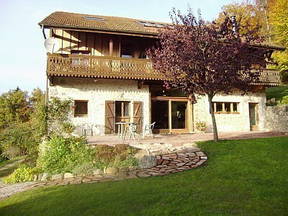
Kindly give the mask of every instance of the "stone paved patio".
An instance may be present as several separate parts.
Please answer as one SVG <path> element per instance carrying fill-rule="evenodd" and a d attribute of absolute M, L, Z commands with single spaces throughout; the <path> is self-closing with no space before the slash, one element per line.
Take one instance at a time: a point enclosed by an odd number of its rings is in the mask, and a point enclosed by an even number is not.
<path fill-rule="evenodd" d="M 188 148 L 196 150 L 199 150 L 195 142 L 202 141 L 213 140 L 213 133 L 206 133 L 200 134 L 187 134 L 155 135 L 154 138 L 150 137 L 143 138 L 139 136 L 136 140 L 131 139 L 127 139 L 123 141 L 122 139 L 114 135 L 102 136 L 98 136 L 88 137 L 88 142 L 90 145 L 105 144 L 109 145 L 124 144 L 128 144 L 137 148 L 143 149 L 147 151 L 152 154 L 161 154 L 174 152 L 183 150 Z M 243 139 L 260 138 L 278 136 L 287 136 L 288 133 L 280 132 L 231 132 L 229 133 L 219 133 L 219 139 Z"/>

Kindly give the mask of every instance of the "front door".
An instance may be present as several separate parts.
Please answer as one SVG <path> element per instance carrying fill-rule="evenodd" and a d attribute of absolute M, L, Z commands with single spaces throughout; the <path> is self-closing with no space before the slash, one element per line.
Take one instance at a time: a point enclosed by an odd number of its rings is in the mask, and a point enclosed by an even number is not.
<path fill-rule="evenodd" d="M 258 130 L 258 104 L 256 103 L 249 103 L 249 115 L 250 125 L 250 129 L 251 131 Z"/>

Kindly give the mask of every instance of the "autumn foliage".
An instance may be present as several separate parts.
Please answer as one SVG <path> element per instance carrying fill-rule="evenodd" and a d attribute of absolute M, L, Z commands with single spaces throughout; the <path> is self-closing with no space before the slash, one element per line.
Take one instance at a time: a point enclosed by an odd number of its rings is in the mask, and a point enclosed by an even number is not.
<path fill-rule="evenodd" d="M 171 16 L 173 24 L 165 28 L 159 35 L 159 42 L 158 46 L 148 51 L 155 69 L 165 74 L 167 81 L 166 83 L 167 87 L 177 88 L 182 90 L 196 100 L 195 94 L 208 96 L 214 132 L 214 140 L 218 140 L 217 130 L 215 118 L 212 108 L 212 100 L 216 93 L 230 93 L 236 89 L 246 92 L 250 90 L 251 84 L 258 82 L 259 77 L 259 73 L 251 72 L 252 65 L 265 65 L 265 50 L 256 48 L 251 44 L 257 44 L 261 42 L 259 37 L 248 33 L 243 36 L 238 33 L 237 28 L 233 28 L 233 24 L 229 18 L 226 18 L 220 26 L 219 25 L 206 23 L 201 17 L 197 19 L 189 9 L 187 16 L 178 11 L 173 10 Z"/>

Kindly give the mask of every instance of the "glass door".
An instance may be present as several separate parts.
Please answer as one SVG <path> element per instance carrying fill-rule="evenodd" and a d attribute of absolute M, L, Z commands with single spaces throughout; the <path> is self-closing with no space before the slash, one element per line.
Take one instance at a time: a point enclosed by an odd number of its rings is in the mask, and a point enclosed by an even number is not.
<path fill-rule="evenodd" d="M 187 102 L 176 101 L 172 101 L 171 118 L 172 116 L 172 129 L 185 129 L 186 127 L 187 106 Z"/>
<path fill-rule="evenodd" d="M 152 121 L 150 122 L 156 122 L 155 127 L 155 132 L 158 133 L 183 133 L 188 132 L 189 128 L 188 99 L 178 99 L 168 98 L 160 97 L 162 98 L 156 100 L 156 99 L 152 100 L 152 108 L 151 113 Z"/>

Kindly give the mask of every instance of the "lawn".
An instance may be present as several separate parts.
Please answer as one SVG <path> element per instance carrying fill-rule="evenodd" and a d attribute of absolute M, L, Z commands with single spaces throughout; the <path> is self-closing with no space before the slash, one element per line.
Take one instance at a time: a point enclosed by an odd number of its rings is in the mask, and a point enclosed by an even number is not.
<path fill-rule="evenodd" d="M 266 89 L 266 93 L 267 99 L 275 98 L 277 101 L 281 100 L 284 96 L 288 96 L 288 85 L 285 85 L 281 86 L 268 88 Z"/>
<path fill-rule="evenodd" d="M 0 202 L 0 215 L 10 216 L 23 215 L 27 216 L 72 215 L 103 215 L 107 216 L 114 215 L 186 215 L 196 216 L 201 215 L 221 216 L 229 215 L 259 215 L 263 216 L 276 215 L 287 215 L 288 209 L 288 137 L 270 138 L 230 141 L 222 141 L 218 143 L 208 142 L 199 143 L 200 147 L 208 154 L 208 162 L 205 166 L 192 170 L 167 176 L 125 180 L 124 181 L 40 188 L 15 195 Z"/>

